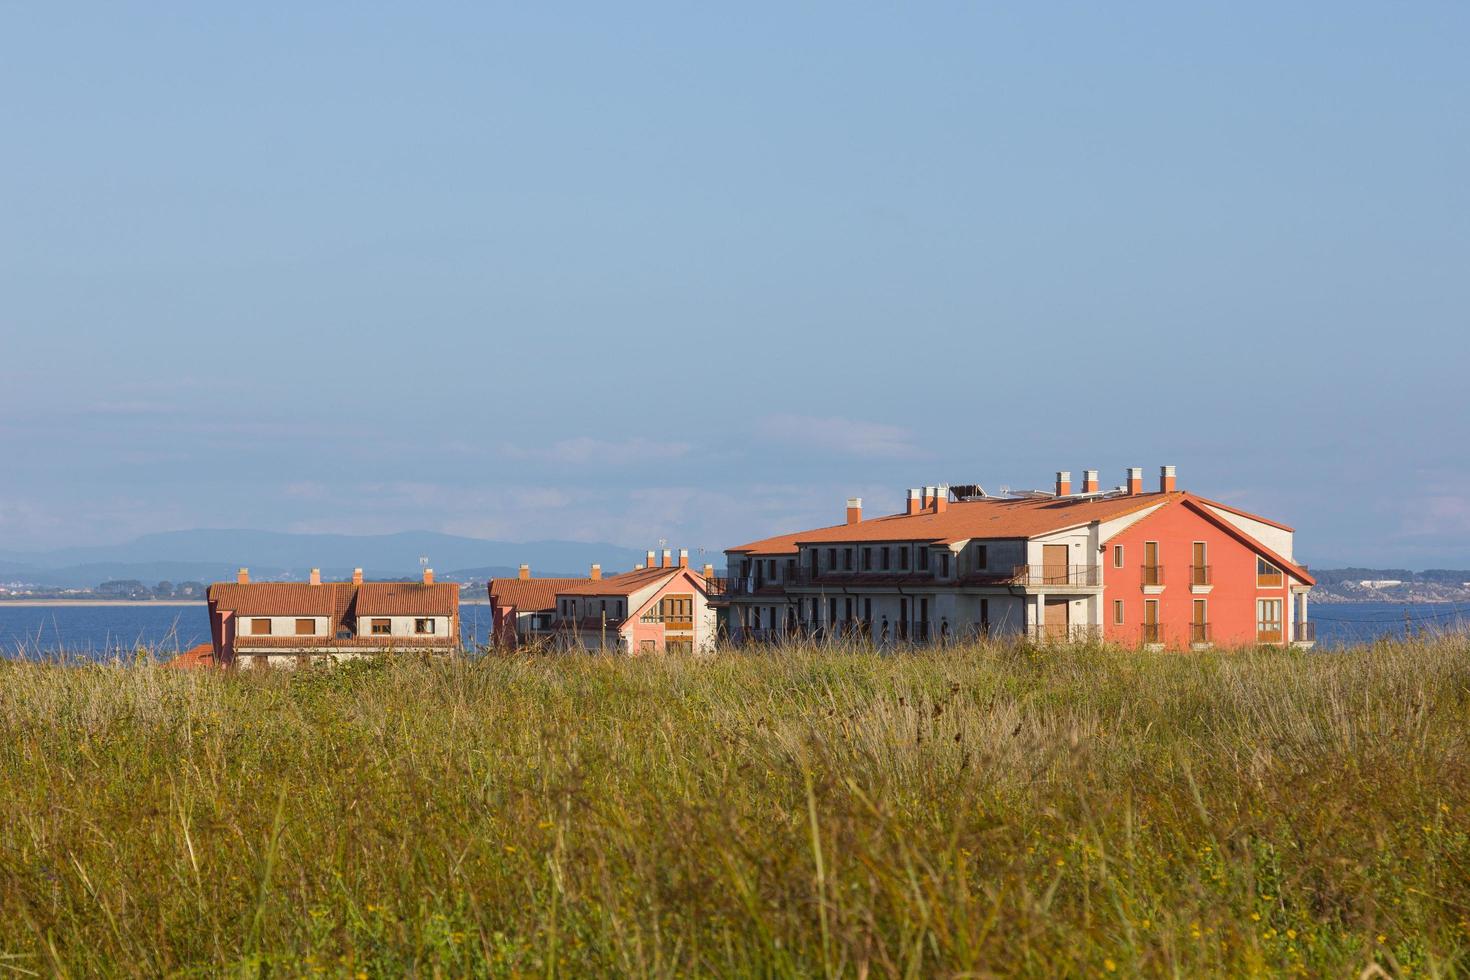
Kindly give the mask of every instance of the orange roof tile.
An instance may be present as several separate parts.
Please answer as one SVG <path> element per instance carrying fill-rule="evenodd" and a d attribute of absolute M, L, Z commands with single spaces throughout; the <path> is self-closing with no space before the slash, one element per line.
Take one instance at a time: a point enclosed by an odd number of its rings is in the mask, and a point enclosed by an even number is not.
<path fill-rule="evenodd" d="M 970 539 L 1027 538 L 1097 521 L 1111 520 L 1183 496 L 1181 491 L 1169 493 L 1150 493 L 1092 498 L 990 499 L 950 503 L 943 513 L 898 514 L 765 539 L 728 550 L 761 555 L 796 554 L 801 544 L 850 543 L 893 541 L 948 543 Z"/>
<path fill-rule="evenodd" d="M 630 595 L 646 587 L 659 583 L 679 572 L 689 570 L 675 566 L 666 568 L 658 567 L 635 570 L 606 577 L 599 581 L 588 581 L 560 590 L 558 595 Z"/>
<path fill-rule="evenodd" d="M 453 583 L 426 584 L 419 582 L 376 582 L 363 584 L 357 587 L 356 604 L 356 616 L 424 616 L 428 615 L 453 616 L 459 612 L 459 586 Z"/>
<path fill-rule="evenodd" d="M 295 583 L 254 583 L 248 584 L 216 583 L 208 589 L 208 599 L 220 607 L 243 615 L 278 616 L 337 616 L 344 597 L 350 599 L 354 586 L 350 583 L 325 583 L 318 585 Z"/>
<path fill-rule="evenodd" d="M 165 667 L 175 669 L 196 669 L 212 667 L 216 665 L 212 643 L 203 643 L 179 654 L 165 663 Z"/>
<path fill-rule="evenodd" d="M 522 613 L 555 610 L 556 596 L 561 590 L 574 586 L 591 582 L 591 578 L 574 578 L 543 577 L 524 580 L 517 578 L 495 578 L 488 583 L 488 595 L 493 606 L 512 606 Z"/>

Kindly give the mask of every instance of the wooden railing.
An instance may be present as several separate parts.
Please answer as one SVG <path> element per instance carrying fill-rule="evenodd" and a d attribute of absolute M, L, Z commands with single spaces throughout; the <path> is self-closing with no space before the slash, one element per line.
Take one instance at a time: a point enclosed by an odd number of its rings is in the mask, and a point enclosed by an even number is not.
<path fill-rule="evenodd" d="M 1010 584 L 1029 586 L 1068 586 L 1095 587 L 1101 584 L 1099 567 L 1095 565 L 1018 565 L 1013 567 Z"/>

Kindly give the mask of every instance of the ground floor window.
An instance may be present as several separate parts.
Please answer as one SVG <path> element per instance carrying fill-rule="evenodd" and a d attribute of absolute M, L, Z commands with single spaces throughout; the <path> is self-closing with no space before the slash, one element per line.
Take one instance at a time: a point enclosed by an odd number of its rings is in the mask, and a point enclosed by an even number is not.
<path fill-rule="evenodd" d="M 1278 598 L 1257 600 L 1257 642 L 1266 643 L 1280 642 L 1283 637 L 1283 601 Z"/>

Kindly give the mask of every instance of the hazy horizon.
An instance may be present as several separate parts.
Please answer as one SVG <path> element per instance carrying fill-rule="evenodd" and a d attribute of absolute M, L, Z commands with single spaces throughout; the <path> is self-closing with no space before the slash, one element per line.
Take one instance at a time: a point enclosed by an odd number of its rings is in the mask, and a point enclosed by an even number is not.
<path fill-rule="evenodd" d="M 916 10 L 811 7 L 494 9 L 463 3 L 408 9 L 16 5 L 0 12 L 0 118 L 7 130 L 0 260 L 0 552 L 125 542 L 148 532 L 213 528 L 364 534 L 418 529 L 498 540 L 562 540 L 709 550 L 839 521 L 848 495 L 876 514 L 900 510 L 904 487 L 944 482 L 1045 488 L 1057 469 L 1099 468 L 1108 487 L 1130 466 L 1178 465 L 1180 487 L 1293 524 L 1307 562 L 1421 569 L 1470 567 L 1470 417 L 1462 407 L 1470 309 L 1470 65 L 1465 5 L 1183 8 L 1153 2 L 1123 8 L 942 5 Z"/>

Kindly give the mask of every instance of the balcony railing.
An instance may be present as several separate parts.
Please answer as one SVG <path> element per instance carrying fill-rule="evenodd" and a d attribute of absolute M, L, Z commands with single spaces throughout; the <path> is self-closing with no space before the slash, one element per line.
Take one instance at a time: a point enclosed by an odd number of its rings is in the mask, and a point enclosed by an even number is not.
<path fill-rule="evenodd" d="M 1095 565 L 1018 565 L 1013 568 L 1010 584 L 1026 586 L 1070 586 L 1093 587 L 1100 585 L 1100 568 Z"/>
<path fill-rule="evenodd" d="M 1158 644 L 1163 642 L 1163 625 L 1159 623 L 1146 624 L 1141 625 L 1141 642 L 1145 644 Z"/>
<path fill-rule="evenodd" d="M 1293 642 L 1315 642 L 1316 638 L 1315 633 L 1315 623 L 1310 621 L 1305 622 L 1297 622 L 1293 624 Z"/>
<path fill-rule="evenodd" d="M 1146 587 L 1160 587 L 1164 585 L 1164 565 L 1140 565 L 1141 575 L 1141 584 Z"/>
<path fill-rule="evenodd" d="M 1284 581 L 1282 571 L 1267 573 L 1257 572 L 1257 588 L 1278 588 L 1282 586 Z"/>
<path fill-rule="evenodd" d="M 1044 643 L 1082 643 L 1102 640 L 1102 628 L 1096 625 L 1059 623 L 1052 624 L 1045 623 L 1026 627 L 1026 635 L 1035 642 Z"/>
<path fill-rule="evenodd" d="M 1208 623 L 1191 623 L 1189 628 L 1190 632 L 1190 640 L 1191 644 L 1207 644 L 1212 642 L 1212 636 L 1211 625 Z"/>
<path fill-rule="evenodd" d="M 1208 586 L 1212 584 L 1212 568 L 1208 565 L 1190 565 L 1190 582 L 1192 586 Z"/>

